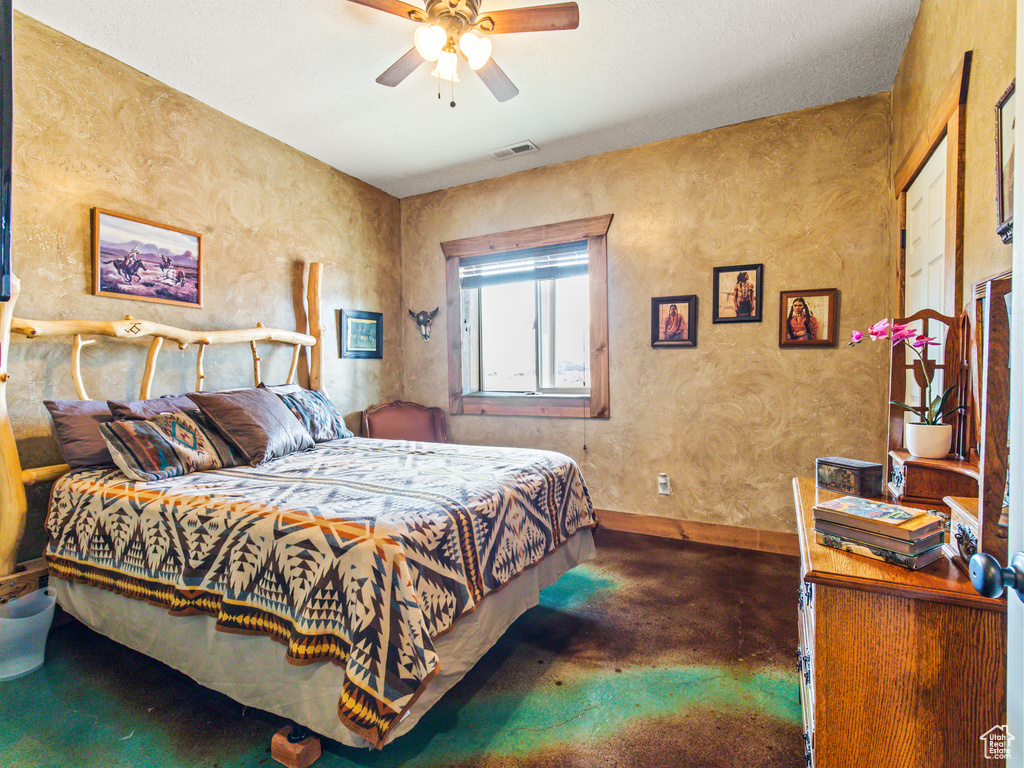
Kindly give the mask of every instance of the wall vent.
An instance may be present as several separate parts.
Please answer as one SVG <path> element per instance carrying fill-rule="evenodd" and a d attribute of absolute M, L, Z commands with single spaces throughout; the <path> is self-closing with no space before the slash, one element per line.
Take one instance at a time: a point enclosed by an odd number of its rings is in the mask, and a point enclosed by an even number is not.
<path fill-rule="evenodd" d="M 493 159 L 500 160 L 509 158 L 518 155 L 538 150 L 538 147 L 531 141 L 527 140 L 487 152 Z"/>

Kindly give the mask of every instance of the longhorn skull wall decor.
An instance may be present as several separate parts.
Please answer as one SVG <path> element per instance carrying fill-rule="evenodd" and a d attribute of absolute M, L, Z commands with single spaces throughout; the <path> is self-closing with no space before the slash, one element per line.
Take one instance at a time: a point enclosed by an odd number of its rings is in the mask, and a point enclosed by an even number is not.
<path fill-rule="evenodd" d="M 432 321 L 439 312 L 439 306 L 434 310 L 429 312 L 425 310 L 415 313 L 411 310 L 408 310 L 410 316 L 414 319 L 418 326 L 424 341 L 429 341 L 430 337 L 430 329 Z"/>

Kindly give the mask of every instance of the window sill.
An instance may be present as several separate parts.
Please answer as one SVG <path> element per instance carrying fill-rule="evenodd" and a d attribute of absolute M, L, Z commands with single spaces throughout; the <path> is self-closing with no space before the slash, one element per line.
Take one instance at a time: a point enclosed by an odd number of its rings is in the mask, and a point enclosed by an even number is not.
<path fill-rule="evenodd" d="M 496 393 L 490 392 L 465 394 L 458 398 L 458 403 L 461 407 L 457 412 L 468 415 L 530 416 L 556 418 L 607 418 L 607 415 L 591 414 L 591 396 L 574 394 L 568 395 L 550 394 L 528 395 L 516 393 Z"/>

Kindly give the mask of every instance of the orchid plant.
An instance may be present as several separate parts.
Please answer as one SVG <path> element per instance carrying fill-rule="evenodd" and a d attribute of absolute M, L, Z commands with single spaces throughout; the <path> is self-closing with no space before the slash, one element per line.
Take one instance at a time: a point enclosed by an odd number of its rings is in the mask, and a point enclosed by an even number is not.
<path fill-rule="evenodd" d="M 950 386 L 940 395 L 932 398 L 932 389 L 934 369 L 929 370 L 924 353 L 928 346 L 941 344 L 936 338 L 921 335 L 913 328 L 883 319 L 870 327 L 866 334 L 860 331 L 853 331 L 849 346 L 856 346 L 869 337 L 872 341 L 889 340 L 895 346 L 902 344 L 915 353 L 920 361 L 926 382 L 924 393 L 927 406 L 925 412 L 906 403 L 897 401 L 890 401 L 890 405 L 895 405 L 920 416 L 925 424 L 932 425 L 941 424 L 947 415 L 962 410 L 962 405 L 946 410 L 947 401 L 955 386 Z"/>

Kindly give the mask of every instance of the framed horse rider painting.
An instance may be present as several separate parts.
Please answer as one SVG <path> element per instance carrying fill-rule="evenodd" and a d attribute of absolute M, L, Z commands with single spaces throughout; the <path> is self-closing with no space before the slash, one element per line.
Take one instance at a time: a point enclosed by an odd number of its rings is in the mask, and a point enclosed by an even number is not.
<path fill-rule="evenodd" d="M 93 236 L 93 295 L 164 303 L 198 308 L 202 308 L 202 235 L 186 230 L 100 209 L 94 207 L 92 220 Z"/>

